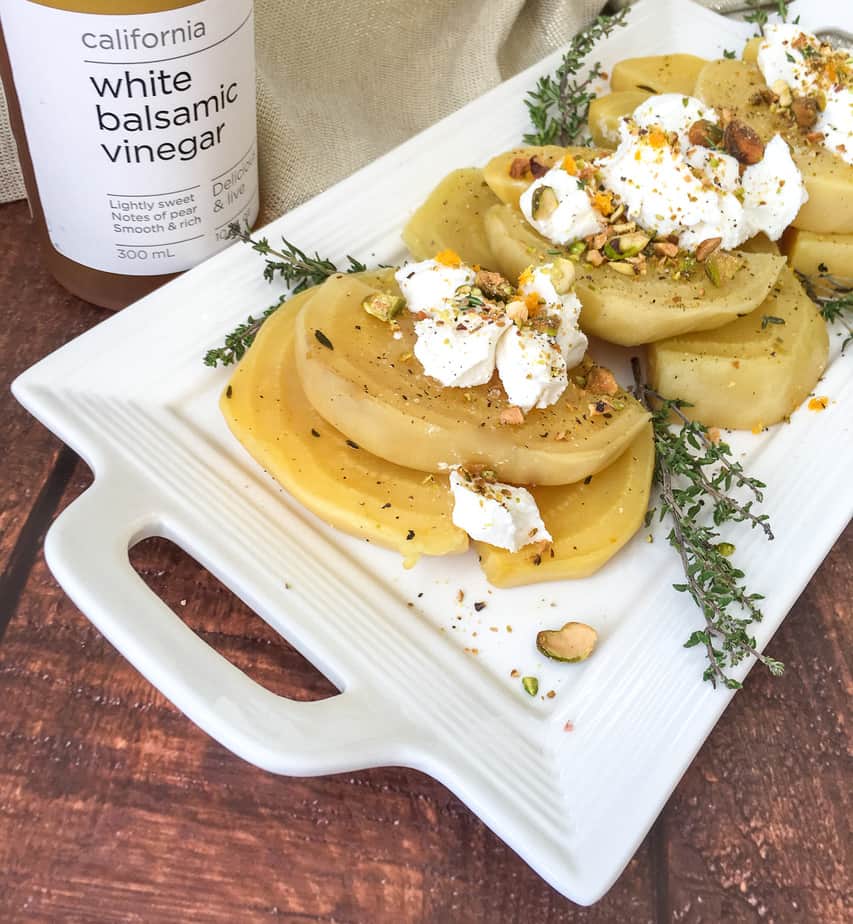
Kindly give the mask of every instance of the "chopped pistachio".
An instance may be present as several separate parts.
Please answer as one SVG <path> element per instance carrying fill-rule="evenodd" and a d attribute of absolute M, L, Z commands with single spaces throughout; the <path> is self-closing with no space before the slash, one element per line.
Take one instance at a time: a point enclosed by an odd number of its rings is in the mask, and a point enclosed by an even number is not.
<path fill-rule="evenodd" d="M 720 248 L 722 241 L 722 237 L 715 237 L 702 240 L 697 247 L 695 253 L 696 261 L 703 262 L 712 254 Z"/>
<path fill-rule="evenodd" d="M 542 220 L 548 218 L 557 208 L 559 204 L 555 191 L 551 187 L 543 186 L 535 190 L 532 197 L 532 216 L 534 220 Z"/>
<path fill-rule="evenodd" d="M 512 301 L 507 305 L 506 312 L 508 318 L 519 327 L 527 321 L 529 312 L 524 301 Z"/>
<path fill-rule="evenodd" d="M 691 254 L 683 254 L 676 265 L 674 276 L 677 279 L 689 279 L 693 272 L 696 266 L 696 262 L 695 257 Z M 708 262 L 705 265 L 707 273 Z"/>
<path fill-rule="evenodd" d="M 630 276 L 635 276 L 635 269 L 633 265 L 618 260 L 613 262 L 610 262 L 606 265 L 613 270 L 623 275 Z"/>
<path fill-rule="evenodd" d="M 611 239 L 604 247 L 604 253 L 610 260 L 619 260 L 638 255 L 650 243 L 650 237 L 642 232 L 630 232 Z"/>
<path fill-rule="evenodd" d="M 522 677 L 521 683 L 524 689 L 530 696 L 536 696 L 539 688 L 538 678 L 531 676 Z"/>
<path fill-rule="evenodd" d="M 544 630 L 537 633 L 536 644 L 538 649 L 542 654 L 551 659 L 563 662 L 573 663 L 582 661 L 589 657 L 596 645 L 598 636 L 596 630 L 587 624 L 576 622 L 568 622 L 560 630 Z"/>
<path fill-rule="evenodd" d="M 575 267 L 569 260 L 562 258 L 555 258 L 552 265 L 551 276 L 551 280 L 555 290 L 559 296 L 566 294 L 570 291 L 575 279 Z"/>
<path fill-rule="evenodd" d="M 739 258 L 732 254 L 718 251 L 707 258 L 704 263 L 705 273 L 713 285 L 718 287 L 733 279 L 742 264 Z"/>
<path fill-rule="evenodd" d="M 405 299 L 400 296 L 396 296 L 381 292 L 375 292 L 365 298 L 362 302 L 362 307 L 368 314 L 381 320 L 387 322 L 396 317 L 402 310 L 405 304 Z"/>
<path fill-rule="evenodd" d="M 731 543 L 727 542 L 720 542 L 715 546 L 718 552 L 725 557 L 730 557 L 734 553 L 735 549 L 735 545 Z"/>

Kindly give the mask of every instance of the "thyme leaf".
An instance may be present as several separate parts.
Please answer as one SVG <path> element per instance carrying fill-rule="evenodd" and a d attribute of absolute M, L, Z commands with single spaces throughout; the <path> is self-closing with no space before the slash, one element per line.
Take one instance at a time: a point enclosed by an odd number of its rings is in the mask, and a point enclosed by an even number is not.
<path fill-rule="evenodd" d="M 788 3 L 784 0 L 777 0 L 772 4 L 767 3 L 766 0 L 747 0 L 747 4 L 752 10 L 743 16 L 744 21 L 755 24 L 757 28 L 756 35 L 761 36 L 764 34 L 764 30 L 769 18 L 770 12 L 774 8 L 779 17 L 782 22 L 786 22 L 788 15 Z"/>
<path fill-rule="evenodd" d="M 767 515 L 755 512 L 753 507 L 763 501 L 765 485 L 755 478 L 748 477 L 725 443 L 712 440 L 705 426 L 684 414 L 685 402 L 664 397 L 643 382 L 638 359 L 633 358 L 636 397 L 651 410 L 656 456 L 654 476 L 659 492 L 659 518 L 670 518 L 669 543 L 678 551 L 686 581 L 673 585 L 677 591 L 689 593 L 704 616 L 705 626 L 690 633 L 684 647 L 704 646 L 708 663 L 702 677 L 716 687 L 717 682 L 730 689 L 739 689 L 741 684 L 726 672 L 751 655 L 764 664 L 775 677 L 784 671 L 782 663 L 759 652 L 749 626 L 761 620 L 760 594 L 748 592 L 743 580 L 746 575 L 729 561 L 735 547 L 720 539 L 719 527 L 726 523 L 743 522 L 762 530 L 768 539 L 774 539 Z M 672 416 L 677 417 L 677 426 L 671 426 Z M 742 501 L 735 492 L 748 496 Z"/>
<path fill-rule="evenodd" d="M 283 237 L 281 249 L 272 248 L 266 238 L 254 239 L 248 229 L 235 222 L 229 226 L 229 237 L 250 244 L 253 250 L 266 257 L 263 275 L 270 283 L 279 277 L 290 287 L 290 291 L 281 295 L 277 301 L 256 318 L 251 315 L 226 335 L 223 345 L 207 351 L 203 358 L 204 364 L 212 367 L 227 366 L 239 361 L 251 345 L 264 322 L 292 295 L 319 284 L 339 271 L 336 265 L 329 259 L 320 257 L 317 251 L 312 257 Z M 365 264 L 348 255 L 349 265 L 344 272 L 351 273 L 367 271 Z"/>
<path fill-rule="evenodd" d="M 250 314 L 245 322 L 241 323 L 225 336 L 223 345 L 209 350 L 204 354 L 203 361 L 206 366 L 215 367 L 219 365 L 226 366 L 236 363 L 241 359 L 254 340 L 263 323 L 287 300 L 289 294 L 283 294 L 276 303 L 269 307 L 257 319 Z"/>
<path fill-rule="evenodd" d="M 254 239 L 248 229 L 235 222 L 229 225 L 229 238 L 241 240 L 251 245 L 252 249 L 266 257 L 265 266 L 263 273 L 265 279 L 270 282 L 279 277 L 291 288 L 291 294 L 296 294 L 312 286 L 322 283 L 325 279 L 340 271 L 330 259 L 320 257 L 317 251 L 312 257 L 283 237 L 281 249 L 272 248 L 267 238 Z M 367 266 L 348 254 L 349 267 L 345 271 L 351 273 L 365 271 Z"/>
<path fill-rule="evenodd" d="M 820 264 L 816 275 L 805 275 L 797 270 L 797 275 L 806 293 L 818 307 L 820 313 L 828 323 L 840 323 L 846 330 L 847 334 L 842 345 L 842 354 L 853 339 L 853 328 L 850 323 L 853 319 L 853 278 L 833 276 L 822 263 Z"/>
<path fill-rule="evenodd" d="M 554 74 L 541 77 L 534 90 L 528 92 L 525 102 L 533 130 L 524 136 L 524 143 L 534 145 L 558 144 L 564 147 L 578 140 L 585 126 L 590 103 L 595 97 L 592 86 L 600 71 L 600 63 L 593 64 L 583 76 L 578 76 L 585 64 L 586 59 L 598 41 L 612 33 L 617 27 L 625 26 L 628 11 L 627 6 L 614 15 L 599 15 L 589 27 L 574 37 Z"/>

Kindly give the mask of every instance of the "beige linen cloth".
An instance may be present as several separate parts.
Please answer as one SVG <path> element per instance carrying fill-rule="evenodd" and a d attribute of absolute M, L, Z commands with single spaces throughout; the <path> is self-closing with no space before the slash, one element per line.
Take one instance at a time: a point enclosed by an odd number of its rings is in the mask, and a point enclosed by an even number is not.
<path fill-rule="evenodd" d="M 602 0 L 327 0 L 255 0 L 261 185 L 264 221 L 273 219 L 570 40 L 604 6 Z M 7 116 L 5 98 L 0 98 L 0 203 L 25 196 Z"/>

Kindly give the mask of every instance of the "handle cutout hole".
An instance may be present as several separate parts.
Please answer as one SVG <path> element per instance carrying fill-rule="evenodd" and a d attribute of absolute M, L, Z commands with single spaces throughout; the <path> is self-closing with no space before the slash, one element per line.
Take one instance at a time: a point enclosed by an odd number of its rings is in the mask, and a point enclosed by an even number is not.
<path fill-rule="evenodd" d="M 220 581 L 176 544 L 160 537 L 141 540 L 129 552 L 131 565 L 150 588 L 198 635 L 232 664 L 270 692 L 298 701 L 316 701 L 337 695 L 340 691 L 318 670 Z"/>

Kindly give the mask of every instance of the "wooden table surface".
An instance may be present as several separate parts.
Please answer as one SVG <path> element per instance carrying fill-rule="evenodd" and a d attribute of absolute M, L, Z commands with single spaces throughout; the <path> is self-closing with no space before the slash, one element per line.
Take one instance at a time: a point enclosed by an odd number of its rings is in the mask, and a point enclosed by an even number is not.
<path fill-rule="evenodd" d="M 722 718 L 627 869 L 607 896 L 590 910 L 575 907 L 545 884 L 444 787 L 418 772 L 393 768 L 314 779 L 277 778 L 245 764 L 200 732 L 118 655 L 63 594 L 45 567 L 41 544 L 50 520 L 92 481 L 88 468 L 13 401 L 7 386 L 18 373 L 107 314 L 66 294 L 42 269 L 25 203 L 0 206 L 0 442 L 3 457 L 0 514 L 0 718 L 0 922 L 255 922 L 567 922 L 839 922 L 850 919 L 849 737 L 844 723 L 852 684 L 846 656 L 851 649 L 852 529 L 841 538 L 767 649 L 789 667 L 781 680 L 756 669 Z M 196 632 L 270 689 L 301 700 L 334 694 L 331 684 L 215 580 L 173 546 L 151 539 L 131 554 L 137 569 Z"/>

